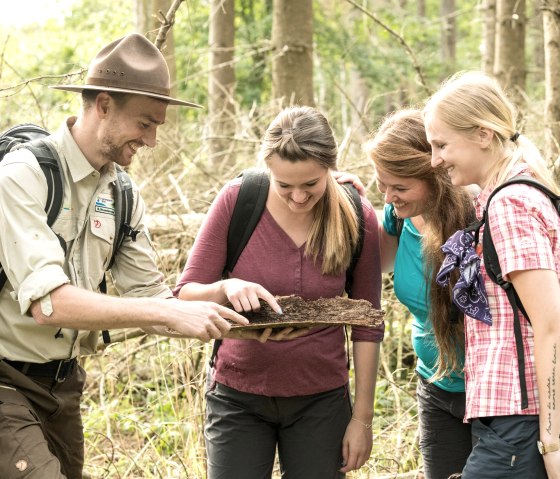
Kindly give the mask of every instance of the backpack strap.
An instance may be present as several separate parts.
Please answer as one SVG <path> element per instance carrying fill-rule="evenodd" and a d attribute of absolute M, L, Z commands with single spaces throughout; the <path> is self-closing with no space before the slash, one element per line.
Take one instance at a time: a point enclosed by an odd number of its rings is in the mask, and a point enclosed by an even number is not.
<path fill-rule="evenodd" d="M 525 373 L 525 362 L 519 312 L 521 310 L 526 320 L 530 323 L 530 319 L 512 283 L 505 280 L 503 278 L 498 256 L 493 242 L 491 232 L 488 226 L 488 210 L 491 199 L 500 191 L 507 186 L 514 184 L 524 184 L 535 187 L 545 194 L 550 198 L 560 215 L 560 197 L 535 179 L 526 175 L 518 175 L 505 182 L 494 189 L 488 199 L 483 214 L 483 219 L 474 225 L 479 227 L 476 230 L 475 243 L 478 243 L 478 230 L 482 224 L 486 224 L 482 243 L 484 262 L 486 269 L 488 275 L 492 281 L 500 286 L 506 293 L 514 314 L 514 332 L 518 364 L 521 393 L 522 410 L 528 408 L 528 397 Z"/>
<path fill-rule="evenodd" d="M 401 237 L 404 225 L 404 218 L 396 217 L 395 219 L 397 243 L 398 245 L 400 242 L 400 237 Z"/>
<path fill-rule="evenodd" d="M 52 227 L 58 216 L 62 208 L 64 193 L 64 183 L 62 178 L 58 154 L 51 144 L 40 139 L 37 139 L 25 144 L 25 148 L 30 150 L 34 154 L 45 177 L 47 184 L 47 200 L 45 206 L 45 211 L 47 215 L 47 223 L 49 227 Z M 0 290 L 4 287 L 7 277 L 2 266 L 0 264 Z M 66 243 L 60 235 L 56 235 L 62 248 L 66 255 Z M 20 143 L 15 142 L 12 147 Z"/>
<path fill-rule="evenodd" d="M 226 263 L 221 277 L 226 277 L 233 269 L 252 234 L 265 208 L 269 187 L 269 179 L 266 170 L 255 168 L 251 168 L 243 171 L 239 176 L 243 176 L 240 188 L 229 225 L 227 241 L 227 254 Z M 214 366 L 216 356 L 222 341 L 221 339 L 214 340 L 210 361 L 210 367 Z"/>
<path fill-rule="evenodd" d="M 229 225 L 227 243 L 227 255 L 226 264 L 224 270 L 224 275 L 232 271 L 254 230 L 264 210 L 268 194 L 269 184 L 269 180 L 267 172 L 261 169 L 253 168 L 242 172 L 242 182 Z"/>
<path fill-rule="evenodd" d="M 107 270 L 111 269 L 114 263 L 116 255 L 126 236 L 130 236 L 132 241 L 136 241 L 138 230 L 134 230 L 130 225 L 132 217 L 133 203 L 133 191 L 131 178 L 122 168 L 116 165 L 117 171 L 117 178 L 114 184 L 115 212 L 115 217 L 116 231 L 111 258 L 107 266 Z M 107 290 L 106 275 L 104 275 L 99 287 L 100 292 L 106 294 Z M 103 343 L 108 344 L 111 342 L 110 335 L 108 330 L 102 330 Z"/>
<path fill-rule="evenodd" d="M 353 275 L 356 264 L 360 257 L 364 239 L 365 229 L 365 222 L 360 195 L 355 187 L 350 183 L 344 183 L 343 185 L 348 193 L 357 216 L 359 229 L 359 234 L 358 241 L 354 250 L 350 264 L 346 272 L 346 278 L 345 289 L 350 299 L 352 295 Z"/>

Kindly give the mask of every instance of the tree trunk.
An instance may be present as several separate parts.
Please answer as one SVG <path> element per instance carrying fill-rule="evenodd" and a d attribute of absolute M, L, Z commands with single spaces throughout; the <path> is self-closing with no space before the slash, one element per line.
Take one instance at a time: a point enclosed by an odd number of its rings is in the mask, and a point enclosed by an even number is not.
<path fill-rule="evenodd" d="M 484 26 L 482 50 L 482 70 L 489 75 L 494 73 L 495 50 L 496 34 L 496 0 L 485 0 L 483 10 L 484 22 Z"/>
<path fill-rule="evenodd" d="M 417 15 L 422 18 L 426 17 L 426 1 L 424 0 L 417 0 Z"/>
<path fill-rule="evenodd" d="M 497 20 L 496 55 L 494 73 L 503 86 L 509 90 L 513 100 L 519 108 L 523 109 L 526 73 L 525 50 L 525 26 L 526 22 L 525 7 L 525 0 L 497 0 Z"/>
<path fill-rule="evenodd" d="M 442 21 L 441 44 L 441 50 L 445 76 L 447 76 L 455 71 L 456 55 L 456 21 L 455 0 L 441 0 L 440 10 Z"/>
<path fill-rule="evenodd" d="M 528 24 L 528 31 L 527 36 L 530 36 L 530 42 L 532 45 L 532 58 L 530 71 L 530 75 L 534 78 L 537 83 L 543 80 L 544 74 L 544 31 L 543 33 L 544 24 L 543 15 L 541 7 L 543 0 L 531 0 L 531 11 L 528 16 L 531 20 Z M 531 84 L 530 79 L 527 83 Z"/>
<path fill-rule="evenodd" d="M 557 181 L 560 181 L 560 163 L 559 156 L 560 150 L 559 146 L 560 140 L 560 46 L 560 0 L 543 0 L 543 21 L 545 56 L 545 155 L 554 168 L 554 173 Z"/>
<path fill-rule="evenodd" d="M 234 57 L 234 38 L 235 34 L 234 23 L 234 0 L 211 0 L 211 6 L 209 27 L 210 59 L 210 71 L 208 87 L 208 121 L 210 162 L 214 167 L 226 163 L 231 164 L 235 162 L 233 145 L 233 139 L 236 127 L 235 116 L 234 90 L 235 84 L 235 73 L 233 61 Z"/>
<path fill-rule="evenodd" d="M 273 0 L 273 9 L 272 43 L 273 47 L 272 75 L 273 97 L 280 100 L 282 105 L 295 104 L 314 106 L 313 85 L 313 19 L 312 0 Z"/>

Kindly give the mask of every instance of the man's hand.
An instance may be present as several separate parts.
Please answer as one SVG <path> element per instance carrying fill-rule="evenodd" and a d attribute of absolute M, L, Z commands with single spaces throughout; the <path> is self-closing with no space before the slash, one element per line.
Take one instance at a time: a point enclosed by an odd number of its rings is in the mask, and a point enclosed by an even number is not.
<path fill-rule="evenodd" d="M 248 324 L 248 320 L 239 314 L 232 310 L 216 303 L 201 301 L 184 301 L 170 299 L 172 300 L 165 300 L 165 304 L 171 306 L 166 327 L 166 332 L 173 335 L 195 338 L 205 342 L 215 339 L 219 339 L 225 336 L 229 331 L 231 327 L 230 320 L 238 323 L 244 325 Z"/>

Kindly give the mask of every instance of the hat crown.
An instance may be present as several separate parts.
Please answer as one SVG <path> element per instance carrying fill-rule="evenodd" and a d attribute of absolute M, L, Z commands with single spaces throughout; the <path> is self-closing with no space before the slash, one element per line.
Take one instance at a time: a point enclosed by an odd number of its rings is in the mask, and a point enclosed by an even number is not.
<path fill-rule="evenodd" d="M 93 60 L 89 68 L 85 84 L 132 90 L 137 90 L 142 94 L 152 93 L 158 95 L 170 96 L 170 80 L 168 67 L 162 53 L 145 36 L 134 33 L 116 40 L 104 47 Z"/>

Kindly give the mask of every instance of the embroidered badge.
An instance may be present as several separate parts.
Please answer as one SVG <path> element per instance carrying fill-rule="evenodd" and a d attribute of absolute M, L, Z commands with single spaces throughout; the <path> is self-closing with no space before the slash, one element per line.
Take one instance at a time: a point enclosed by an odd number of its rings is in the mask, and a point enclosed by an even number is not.
<path fill-rule="evenodd" d="M 111 215 L 115 216 L 115 212 L 114 199 L 109 195 L 101 194 L 96 198 L 95 205 L 95 211 L 98 213 L 102 213 Z"/>

